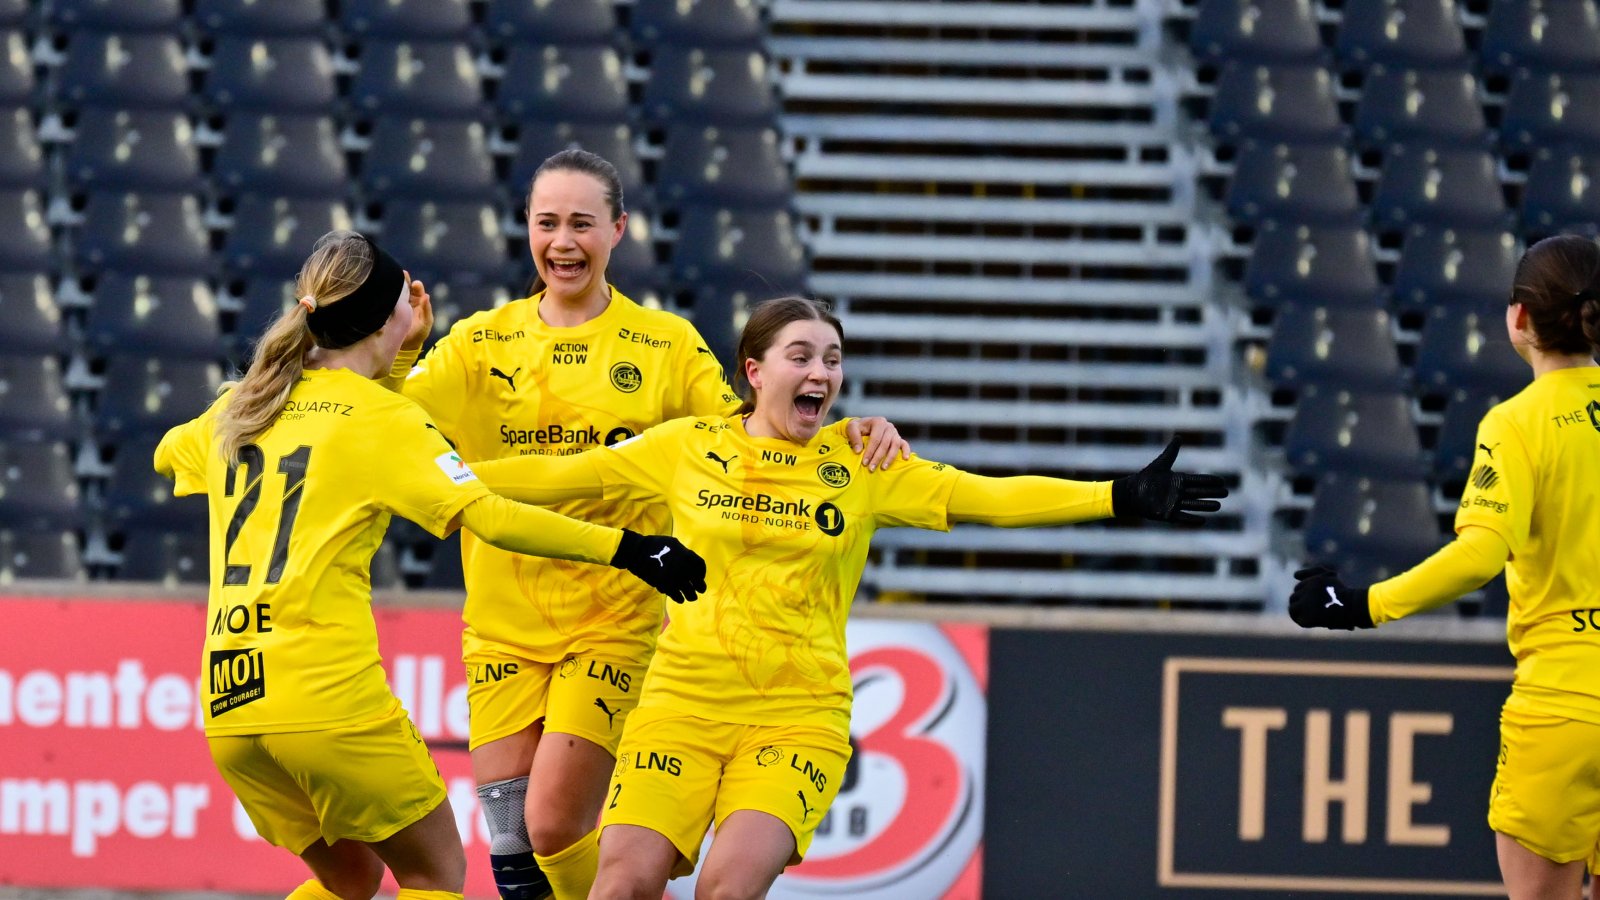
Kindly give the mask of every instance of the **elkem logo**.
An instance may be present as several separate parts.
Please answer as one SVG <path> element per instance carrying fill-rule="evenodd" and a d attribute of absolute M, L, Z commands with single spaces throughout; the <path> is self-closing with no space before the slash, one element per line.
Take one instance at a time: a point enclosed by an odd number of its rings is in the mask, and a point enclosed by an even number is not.
<path fill-rule="evenodd" d="M 624 393 L 631 393 L 637 391 L 642 384 L 642 374 L 637 366 L 629 362 L 619 362 L 610 369 L 610 376 L 611 382 L 616 389 Z"/>
<path fill-rule="evenodd" d="M 436 465 L 456 484 L 463 484 L 477 479 L 477 477 L 456 452 L 448 452 L 435 458 Z"/>

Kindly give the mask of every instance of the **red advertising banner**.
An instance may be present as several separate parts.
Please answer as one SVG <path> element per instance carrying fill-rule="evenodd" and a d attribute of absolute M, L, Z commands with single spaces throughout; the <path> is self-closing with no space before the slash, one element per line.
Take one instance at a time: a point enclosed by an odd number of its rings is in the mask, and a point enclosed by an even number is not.
<path fill-rule="evenodd" d="M 307 876 L 298 860 L 260 840 L 210 761 L 197 702 L 204 608 L 200 603 L 0 597 L 0 885 L 131 890 L 204 890 L 249 893 L 285 892 Z M 987 633 L 983 627 L 856 621 L 848 629 L 857 688 L 854 779 L 842 792 L 806 862 L 781 879 L 773 897 L 936 897 L 965 900 L 978 897 L 983 794 Z M 468 896 L 496 896 L 486 865 L 488 835 L 476 802 L 467 754 L 466 684 L 459 658 L 459 616 L 449 611 L 378 608 L 376 617 L 391 684 L 425 737 L 444 777 L 469 859 Z M 670 887 L 673 896 L 690 896 L 681 880 Z"/>

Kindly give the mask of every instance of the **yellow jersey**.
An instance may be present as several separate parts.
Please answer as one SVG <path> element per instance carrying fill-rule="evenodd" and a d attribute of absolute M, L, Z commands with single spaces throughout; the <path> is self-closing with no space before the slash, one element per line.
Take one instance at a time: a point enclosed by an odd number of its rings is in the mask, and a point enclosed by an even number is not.
<path fill-rule="evenodd" d="M 1455 519 L 1456 531 L 1473 524 L 1494 530 L 1511 549 L 1506 574 L 1510 603 L 1507 626 L 1509 644 L 1517 664 L 1511 706 L 1600 724 L 1600 550 L 1600 367 L 1558 369 L 1540 376 L 1518 394 L 1488 411 L 1479 427 L 1473 467 Z"/>
<path fill-rule="evenodd" d="M 468 463 L 525 455 L 567 455 L 623 441 L 658 423 L 683 416 L 729 412 L 739 404 L 716 359 L 690 323 L 677 315 L 645 308 L 613 289 L 611 302 L 598 317 L 577 327 L 550 327 L 539 318 L 540 294 L 462 319 L 417 365 L 404 383 L 403 394 L 423 406 Z M 663 620 L 662 596 L 624 571 L 591 564 L 524 556 L 494 548 L 466 532 L 461 540 L 466 587 L 464 644 L 492 642 L 541 662 L 558 662 L 568 654 L 597 654 L 632 660 L 648 659 Z M 571 517 L 648 534 L 666 533 L 670 519 L 659 503 L 609 500 L 563 502 L 549 508 Z"/>
<path fill-rule="evenodd" d="M 950 498 L 960 470 L 918 458 L 875 472 L 864 471 L 841 422 L 824 428 L 806 445 L 748 435 L 741 417 L 699 417 L 670 421 L 611 448 L 585 455 L 593 470 L 567 465 L 537 472 L 540 481 L 557 488 L 564 477 L 599 479 L 606 500 L 667 502 L 676 536 L 706 560 L 708 590 L 697 601 L 674 606 L 648 671 L 639 706 L 667 708 L 722 722 L 765 725 L 804 722 L 848 731 L 852 690 L 845 640 L 846 620 L 864 567 L 872 535 L 878 527 L 905 526 L 948 531 Z M 513 473 L 491 462 L 483 473 L 488 484 Z"/>
<path fill-rule="evenodd" d="M 443 538 L 464 506 L 489 493 L 414 403 L 347 369 L 306 370 L 272 427 L 240 451 L 238 465 L 227 465 L 216 446 L 215 417 L 233 395 L 227 392 L 200 417 L 169 430 L 155 451 L 155 469 L 174 479 L 176 495 L 207 494 L 211 540 L 210 580 L 201 684 L 207 735 L 248 734 L 314 730 L 380 717 L 397 704 L 382 670 L 371 606 L 369 563 L 395 513 Z"/>

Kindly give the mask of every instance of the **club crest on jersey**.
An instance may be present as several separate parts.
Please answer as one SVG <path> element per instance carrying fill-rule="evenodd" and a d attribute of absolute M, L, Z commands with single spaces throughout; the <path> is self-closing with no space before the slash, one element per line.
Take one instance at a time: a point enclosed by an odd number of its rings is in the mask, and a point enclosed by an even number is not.
<path fill-rule="evenodd" d="M 579 660 L 573 656 L 569 656 L 560 663 L 558 671 L 558 676 L 564 679 L 568 678 L 576 674 L 579 668 Z"/>
<path fill-rule="evenodd" d="M 638 367 L 632 363 L 624 361 L 617 363 L 611 367 L 609 374 L 611 382 L 616 389 L 624 393 L 632 393 L 638 390 L 642 385 L 642 374 Z"/>
<path fill-rule="evenodd" d="M 836 488 L 842 488 L 850 484 L 851 476 L 847 467 L 839 463 L 830 461 L 820 464 L 817 470 L 818 478 L 826 485 Z"/>
<path fill-rule="evenodd" d="M 759 749 L 756 754 L 756 762 L 758 766 L 765 767 L 780 763 L 785 756 L 782 750 L 773 746 L 767 746 Z"/>
<path fill-rule="evenodd" d="M 459 455 L 453 451 L 439 455 L 434 461 L 441 471 L 456 484 L 462 484 L 477 480 L 477 477 Z"/>

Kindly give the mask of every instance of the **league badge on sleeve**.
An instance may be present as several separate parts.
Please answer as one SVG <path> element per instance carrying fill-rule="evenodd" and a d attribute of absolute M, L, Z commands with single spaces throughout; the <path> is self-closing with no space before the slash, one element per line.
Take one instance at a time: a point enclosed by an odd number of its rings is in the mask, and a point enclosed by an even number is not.
<path fill-rule="evenodd" d="M 463 484 L 477 479 L 476 475 L 457 453 L 452 451 L 441 455 L 435 458 L 436 465 L 456 484 Z"/>

